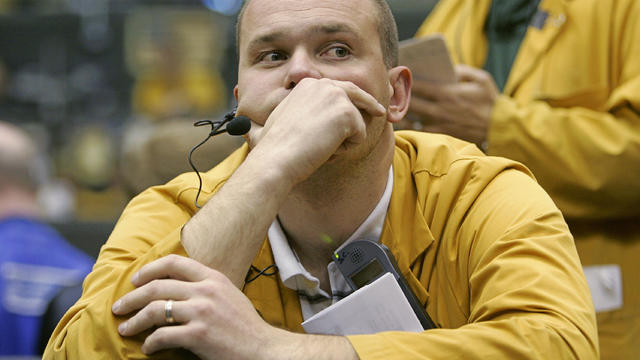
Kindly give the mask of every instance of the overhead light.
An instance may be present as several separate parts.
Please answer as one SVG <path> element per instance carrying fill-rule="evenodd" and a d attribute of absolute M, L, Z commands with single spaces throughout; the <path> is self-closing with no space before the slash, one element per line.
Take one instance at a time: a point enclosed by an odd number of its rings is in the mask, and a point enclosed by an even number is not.
<path fill-rule="evenodd" d="M 233 15 L 238 12 L 242 4 L 242 0 L 202 0 L 202 3 L 209 9 L 221 13 L 225 15 Z"/>

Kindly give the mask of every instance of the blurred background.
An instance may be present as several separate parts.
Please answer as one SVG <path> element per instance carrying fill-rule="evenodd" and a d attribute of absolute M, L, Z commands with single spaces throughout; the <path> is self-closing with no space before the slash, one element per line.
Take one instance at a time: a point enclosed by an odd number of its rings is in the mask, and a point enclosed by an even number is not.
<path fill-rule="evenodd" d="M 168 181 L 178 172 L 190 170 L 186 158 L 189 149 L 206 137 L 207 130 L 191 126 L 194 120 L 218 118 L 234 106 L 231 91 L 236 82 L 236 58 L 234 44 L 234 22 L 241 0 L 0 0 L 0 119 L 24 127 L 35 138 L 46 155 L 42 166 L 45 180 L 37 195 L 44 218 L 76 246 L 95 257 L 128 200 L 143 188 Z M 401 39 L 411 37 L 437 0 L 389 0 L 398 24 Z M 220 137 L 206 145 L 211 149 L 198 150 L 194 159 L 199 169 L 204 171 L 239 144 L 233 139 Z"/>

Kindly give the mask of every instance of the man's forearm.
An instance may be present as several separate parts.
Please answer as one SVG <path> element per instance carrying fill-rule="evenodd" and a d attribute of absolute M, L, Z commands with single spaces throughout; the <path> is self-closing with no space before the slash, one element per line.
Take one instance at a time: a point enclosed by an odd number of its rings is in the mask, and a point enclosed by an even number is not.
<path fill-rule="evenodd" d="M 252 151 L 243 163 L 216 194 L 208 202 L 182 229 L 182 243 L 190 257 L 225 274 L 238 288 L 242 288 L 248 267 L 262 244 L 268 228 L 275 217 L 280 206 L 286 197 L 292 186 L 291 182 L 278 170 L 277 166 L 271 166 L 263 154 Z"/>
<path fill-rule="evenodd" d="M 344 336 L 322 335 L 299 334 L 275 328 L 276 332 L 273 341 L 275 346 L 268 346 L 270 351 L 263 353 L 263 360 L 284 359 L 288 360 L 305 359 L 338 360 L 358 360 L 359 358 L 356 352 L 348 339 Z"/>

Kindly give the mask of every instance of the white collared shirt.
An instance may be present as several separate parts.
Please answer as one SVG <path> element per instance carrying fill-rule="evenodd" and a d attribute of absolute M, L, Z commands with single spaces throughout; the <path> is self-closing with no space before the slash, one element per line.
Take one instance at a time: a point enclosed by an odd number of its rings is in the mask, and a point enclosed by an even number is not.
<path fill-rule="evenodd" d="M 327 307 L 338 301 L 351 292 L 343 276 L 332 261 L 328 263 L 327 268 L 332 294 L 328 294 L 320 288 L 320 282 L 305 269 L 290 246 L 277 218 L 275 218 L 268 231 L 268 236 L 276 265 L 279 271 L 279 276 L 286 287 L 297 291 L 299 295 L 303 319 L 307 319 Z M 388 178 L 384 192 L 378 203 L 366 219 L 344 243 L 341 247 L 356 239 L 365 239 L 373 241 L 379 241 L 393 189 L 393 167 L 389 167 Z"/>

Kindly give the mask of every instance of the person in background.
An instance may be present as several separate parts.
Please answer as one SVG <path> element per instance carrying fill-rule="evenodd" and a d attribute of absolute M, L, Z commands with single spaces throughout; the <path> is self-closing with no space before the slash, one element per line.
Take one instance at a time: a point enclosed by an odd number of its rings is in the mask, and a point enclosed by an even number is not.
<path fill-rule="evenodd" d="M 552 0 L 441 0 L 418 31 L 416 37 L 437 33 L 443 33 L 457 68 L 458 82 L 450 85 L 437 85 L 415 80 L 410 111 L 421 119 L 423 131 L 443 133 L 476 143 L 489 155 L 504 156 L 524 163 L 561 209 L 571 229 L 590 286 L 597 315 L 602 359 L 628 359 L 636 357 L 640 348 L 640 288 L 636 280 L 640 270 L 640 60 L 640 2 L 633 0 L 588 0 L 574 1 Z"/>
<path fill-rule="evenodd" d="M 194 127 L 193 122 L 186 119 L 175 119 L 146 124 L 141 122 L 135 123 L 127 129 L 124 136 L 121 157 L 121 173 L 127 194 L 132 197 L 152 186 L 164 184 L 184 172 L 191 171 L 187 156 L 193 147 L 203 141 L 208 132 L 202 127 Z M 208 141 L 193 152 L 192 160 L 197 169 L 210 169 L 222 161 L 243 143 L 241 137 L 219 136 Z"/>
<path fill-rule="evenodd" d="M 44 178 L 44 166 L 36 145 L 26 132 L 12 124 L 0 122 L 0 355 L 37 355 L 41 332 L 42 316 L 45 312 L 50 301 L 62 288 L 79 284 L 90 271 L 94 262 L 90 257 L 68 243 L 54 230 L 39 219 L 39 208 L 36 198 L 37 190 Z"/>
<path fill-rule="evenodd" d="M 598 353 L 594 310 L 572 238 L 559 210 L 522 165 L 509 159 L 486 157 L 472 144 L 446 136 L 416 132 L 393 133 L 393 125 L 405 116 L 410 100 L 411 71 L 397 64 L 397 30 L 390 10 L 385 0 L 252 0 L 245 3 L 238 20 L 239 72 L 234 94 L 238 102 L 237 113 L 253 120 L 246 144 L 204 175 L 199 210 L 194 201 L 199 194 L 196 174 L 185 173 L 166 184 L 145 190 L 128 204 L 86 282 L 83 295 L 59 323 L 45 351 L 44 359 L 131 358 L 275 359 L 571 359 L 597 359 Z M 439 328 L 418 332 L 387 332 L 348 336 L 305 334 L 301 323 L 350 292 L 343 277 L 332 265 L 331 256 L 338 247 L 356 239 L 379 241 L 391 250 L 411 288 Z"/>

